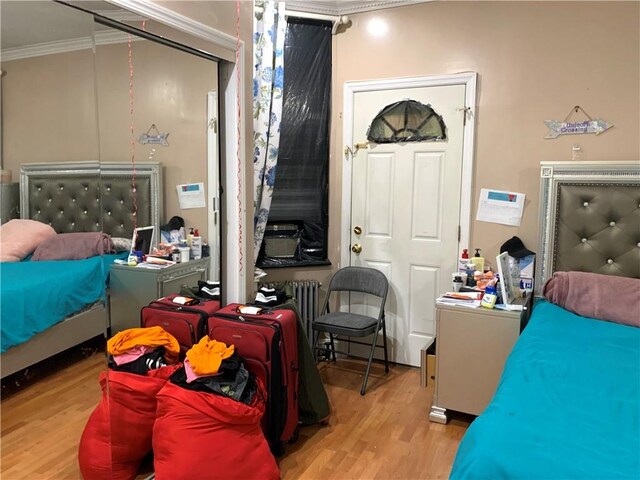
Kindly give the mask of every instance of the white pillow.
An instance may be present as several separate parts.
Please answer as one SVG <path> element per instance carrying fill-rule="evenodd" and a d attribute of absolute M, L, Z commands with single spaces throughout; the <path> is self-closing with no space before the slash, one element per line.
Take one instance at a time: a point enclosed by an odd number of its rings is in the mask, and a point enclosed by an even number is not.
<path fill-rule="evenodd" d="M 34 220 L 22 219 L 14 219 L 0 226 L 0 262 L 16 262 L 20 261 L 30 254 L 34 252 L 39 245 L 45 240 L 56 235 L 56 231 L 51 226 Z"/>

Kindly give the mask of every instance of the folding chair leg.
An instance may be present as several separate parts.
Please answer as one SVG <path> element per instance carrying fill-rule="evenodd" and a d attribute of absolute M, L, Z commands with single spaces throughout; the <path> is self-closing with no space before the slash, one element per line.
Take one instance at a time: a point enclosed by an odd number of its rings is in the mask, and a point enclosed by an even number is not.
<path fill-rule="evenodd" d="M 370 353 L 363 383 L 361 390 L 361 395 L 365 396 L 366 387 L 368 380 L 369 373 L 377 342 L 378 331 L 376 331 L 372 342 L 371 349 Z"/>
<path fill-rule="evenodd" d="M 314 360 L 317 364 L 318 359 L 317 350 L 318 352 L 317 346 L 317 342 L 320 335 L 318 330 L 314 330 L 312 333 L 313 340 L 312 349 Z"/>
<path fill-rule="evenodd" d="M 386 328 L 386 323 L 383 319 L 382 325 L 383 329 L 383 336 L 384 354 L 385 368 L 385 372 L 388 373 L 389 372 L 388 359 L 387 343 Z"/>
<path fill-rule="evenodd" d="M 335 349 L 334 338 L 332 333 L 330 333 L 330 343 L 332 355 L 332 358 L 333 362 L 336 362 L 336 356 Z"/>

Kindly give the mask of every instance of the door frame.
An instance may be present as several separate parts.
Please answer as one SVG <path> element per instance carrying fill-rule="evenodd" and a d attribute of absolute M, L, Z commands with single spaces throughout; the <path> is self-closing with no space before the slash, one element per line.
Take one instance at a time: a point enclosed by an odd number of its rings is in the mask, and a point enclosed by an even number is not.
<path fill-rule="evenodd" d="M 473 178 L 473 164 L 475 148 L 476 94 L 477 75 L 476 71 L 456 74 L 393 78 L 377 80 L 345 82 L 343 97 L 343 143 L 350 148 L 345 153 L 342 171 L 342 187 L 341 236 L 340 245 L 341 251 L 339 268 L 350 265 L 351 221 L 352 171 L 351 139 L 353 135 L 354 102 L 356 93 L 387 90 L 403 88 L 414 88 L 457 85 L 465 85 L 465 107 L 468 108 L 466 122 L 463 128 L 463 141 L 461 187 L 461 200 L 459 216 L 460 236 L 458 247 L 469 244 L 471 221 L 471 213 Z"/>

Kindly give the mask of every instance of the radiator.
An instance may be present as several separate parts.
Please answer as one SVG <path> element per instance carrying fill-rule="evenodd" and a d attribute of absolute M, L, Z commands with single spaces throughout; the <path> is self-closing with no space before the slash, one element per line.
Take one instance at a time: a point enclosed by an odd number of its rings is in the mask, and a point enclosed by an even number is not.
<path fill-rule="evenodd" d="M 320 283 L 316 280 L 300 280 L 298 281 L 287 281 L 293 288 L 293 293 L 298 305 L 301 318 L 301 322 L 304 328 L 306 336 L 311 346 L 313 340 L 312 322 L 318 317 L 321 299 L 320 298 Z M 259 286 L 263 286 L 271 288 L 284 288 L 284 282 L 262 282 Z"/>

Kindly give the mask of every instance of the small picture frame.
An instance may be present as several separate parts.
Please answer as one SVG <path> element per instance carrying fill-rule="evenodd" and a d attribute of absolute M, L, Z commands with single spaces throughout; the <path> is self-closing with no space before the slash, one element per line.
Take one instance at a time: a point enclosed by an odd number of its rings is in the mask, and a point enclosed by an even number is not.
<path fill-rule="evenodd" d="M 515 301 L 517 288 L 519 288 L 519 280 L 514 279 L 514 273 L 510 265 L 508 252 L 504 252 L 496 257 L 496 263 L 498 268 L 498 272 L 500 280 L 500 284 L 501 292 L 504 304 L 511 304 Z"/>

